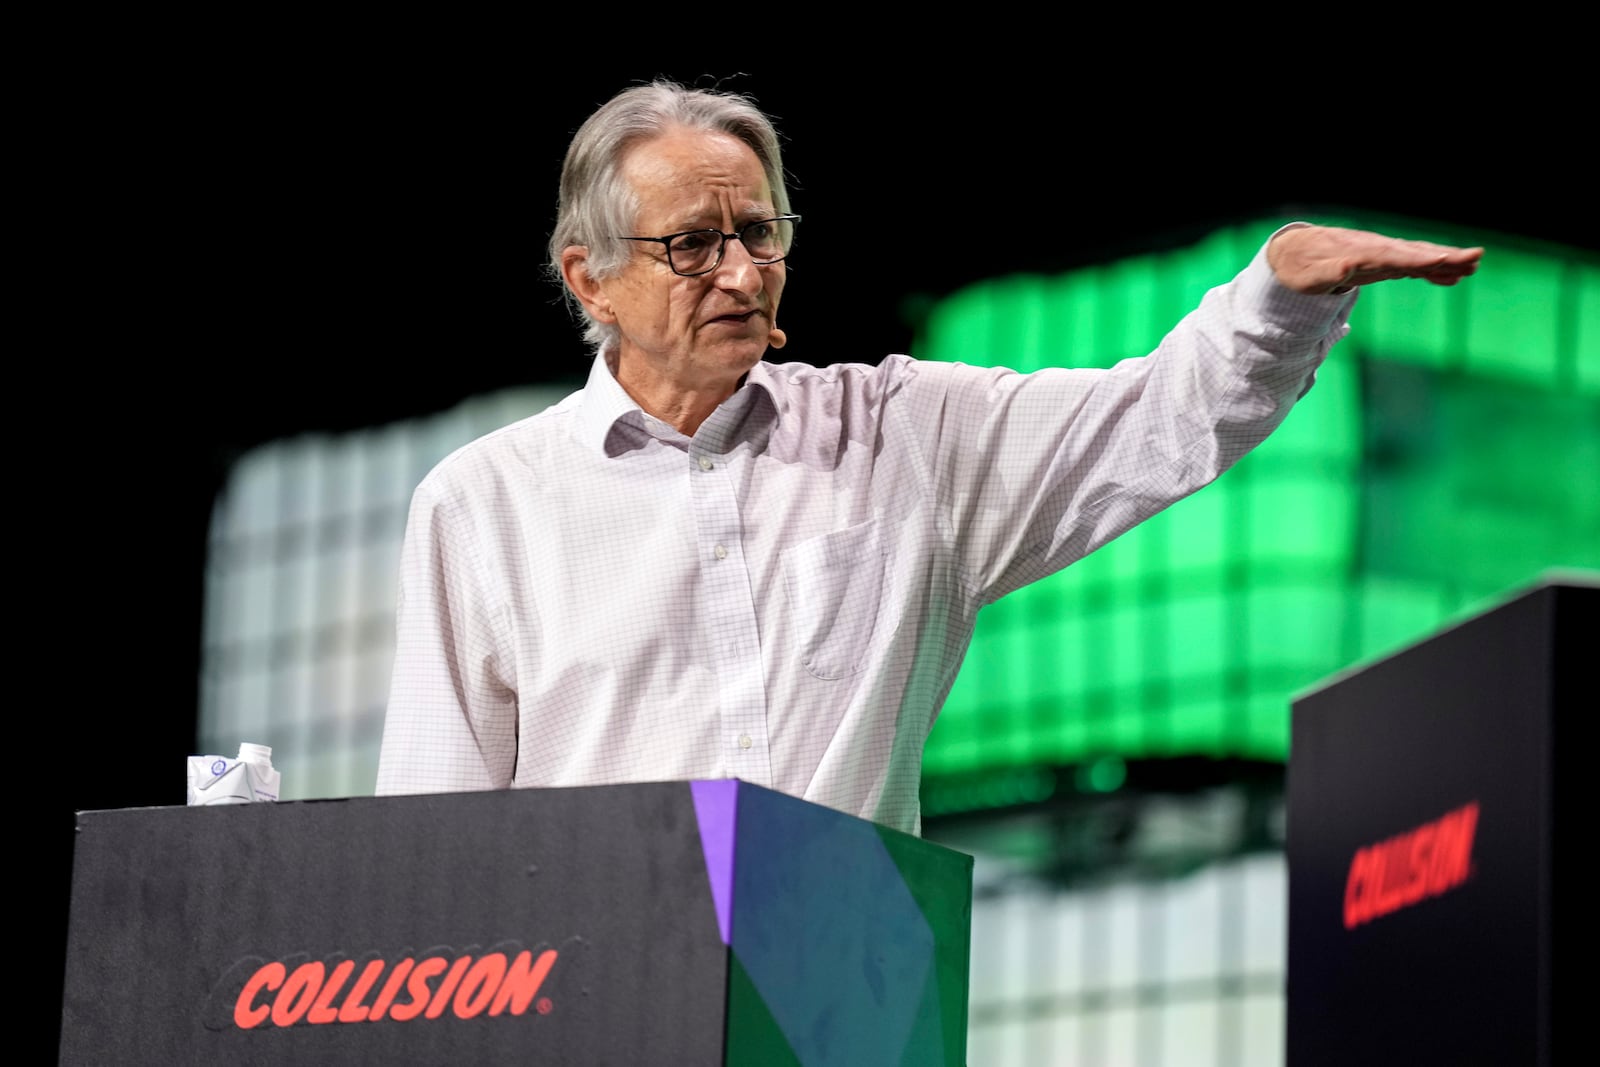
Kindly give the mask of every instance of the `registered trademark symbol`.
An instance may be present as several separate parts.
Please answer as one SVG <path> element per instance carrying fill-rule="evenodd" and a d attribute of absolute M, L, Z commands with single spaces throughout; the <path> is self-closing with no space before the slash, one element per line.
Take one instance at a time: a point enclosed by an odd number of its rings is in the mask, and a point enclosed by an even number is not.
<path fill-rule="evenodd" d="M 541 1015 L 548 1015 L 553 1009 L 553 1001 L 548 997 L 539 997 L 535 1003 L 536 1011 Z"/>

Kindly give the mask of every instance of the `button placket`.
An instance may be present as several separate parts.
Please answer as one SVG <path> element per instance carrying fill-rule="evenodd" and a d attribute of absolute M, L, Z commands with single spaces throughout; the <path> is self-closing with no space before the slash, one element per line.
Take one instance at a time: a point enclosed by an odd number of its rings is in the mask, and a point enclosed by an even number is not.
<path fill-rule="evenodd" d="M 717 678 L 718 710 L 729 757 L 740 778 L 762 786 L 771 783 L 770 755 L 765 742 L 766 688 L 751 581 L 743 551 L 735 462 L 725 455 L 691 454 L 691 492 L 700 550 L 706 563 L 702 581 L 704 617 Z"/>

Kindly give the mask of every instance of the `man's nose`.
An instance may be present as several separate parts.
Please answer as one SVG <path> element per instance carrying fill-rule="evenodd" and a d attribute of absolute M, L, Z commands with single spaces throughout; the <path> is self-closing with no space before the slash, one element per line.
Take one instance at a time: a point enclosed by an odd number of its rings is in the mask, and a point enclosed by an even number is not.
<path fill-rule="evenodd" d="M 752 294 L 759 293 L 765 284 L 760 271 L 741 238 L 732 235 L 725 242 L 722 259 L 715 272 L 716 281 L 719 286 Z"/>

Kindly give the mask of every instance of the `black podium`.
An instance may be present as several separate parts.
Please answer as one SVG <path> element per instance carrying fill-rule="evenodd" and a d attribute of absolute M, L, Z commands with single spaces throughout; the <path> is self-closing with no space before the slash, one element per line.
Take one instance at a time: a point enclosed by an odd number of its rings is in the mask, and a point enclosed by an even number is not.
<path fill-rule="evenodd" d="M 1571 955 L 1556 931 L 1558 814 L 1574 814 L 1575 724 L 1600 708 L 1595 636 L 1600 624 L 1600 586 L 1549 581 L 1376 663 L 1346 673 L 1295 699 L 1287 791 L 1289 902 L 1287 1061 L 1289 1067 L 1351 1063 L 1551 1064 L 1559 999 L 1552 978 L 1557 958 Z"/>
<path fill-rule="evenodd" d="M 771 791 L 731 780 L 191 808 L 181 807 L 82 812 L 78 819 L 60 1053 L 66 1064 L 510 1063 L 529 1064 L 962 1064 L 965 1054 L 972 859 L 943 847 Z"/>

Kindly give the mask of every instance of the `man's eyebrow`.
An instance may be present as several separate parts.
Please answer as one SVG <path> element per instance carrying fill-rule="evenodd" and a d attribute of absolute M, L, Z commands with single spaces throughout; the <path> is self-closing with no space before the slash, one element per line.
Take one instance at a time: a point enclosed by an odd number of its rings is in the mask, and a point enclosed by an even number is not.
<path fill-rule="evenodd" d="M 736 214 L 736 219 L 742 220 L 739 225 L 745 225 L 753 222 L 762 221 L 779 217 L 779 213 L 771 205 L 766 205 Z"/>
<path fill-rule="evenodd" d="M 670 233 L 684 233 L 702 230 L 714 230 L 721 232 L 720 211 L 709 210 L 680 216 L 681 224 L 676 226 Z M 735 228 L 755 222 L 779 217 L 779 213 L 772 205 L 760 202 L 752 202 L 734 212 Z"/>

